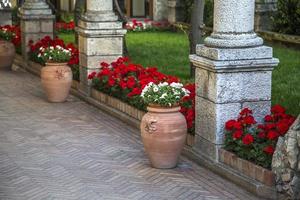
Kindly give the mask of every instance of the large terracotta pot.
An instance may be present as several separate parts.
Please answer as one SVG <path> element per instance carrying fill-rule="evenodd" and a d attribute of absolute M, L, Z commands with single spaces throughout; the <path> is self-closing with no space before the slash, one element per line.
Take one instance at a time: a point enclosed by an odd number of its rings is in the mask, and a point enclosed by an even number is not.
<path fill-rule="evenodd" d="M 6 69 L 10 69 L 13 63 L 15 55 L 15 46 L 10 42 L 0 40 L 0 69 L 4 68 Z"/>
<path fill-rule="evenodd" d="M 150 106 L 147 108 L 148 112 L 144 116 L 141 123 L 141 133 L 144 146 L 147 154 L 153 167 L 163 169 L 174 168 L 177 164 L 179 156 L 182 150 L 186 140 L 187 134 L 187 126 L 185 118 L 180 112 L 180 107 L 165 108 L 163 107 L 152 107 Z"/>
<path fill-rule="evenodd" d="M 41 80 L 49 101 L 52 102 L 64 102 L 68 96 L 72 83 L 72 73 L 71 68 L 66 64 L 68 63 L 47 63 L 45 67 L 42 68 L 41 73 Z"/>

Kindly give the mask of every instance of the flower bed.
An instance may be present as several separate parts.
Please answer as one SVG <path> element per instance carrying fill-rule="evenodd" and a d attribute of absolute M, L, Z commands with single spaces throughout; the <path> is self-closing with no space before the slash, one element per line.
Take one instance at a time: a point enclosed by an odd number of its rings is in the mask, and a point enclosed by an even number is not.
<path fill-rule="evenodd" d="M 66 49 L 66 50 L 71 52 L 70 60 L 69 60 L 68 64 L 71 68 L 73 73 L 73 79 L 79 81 L 79 52 L 77 48 L 71 43 L 69 44 L 65 44 L 64 41 L 58 38 L 52 39 L 48 36 L 47 36 L 35 43 L 34 44 L 31 40 L 29 44 L 30 48 L 30 57 L 32 61 L 39 63 L 42 65 L 45 65 L 45 60 L 43 55 L 45 54 L 45 49 L 50 48 L 54 49 L 58 48 L 60 49 L 61 48 Z"/>
<path fill-rule="evenodd" d="M 144 31 L 159 31 L 168 30 L 170 29 L 170 25 L 167 21 L 159 22 L 153 21 L 149 19 L 144 19 L 143 21 L 139 21 L 135 19 L 133 19 L 125 25 L 125 28 L 129 31 L 139 32 Z"/>
<path fill-rule="evenodd" d="M 225 124 L 225 149 L 236 154 L 239 157 L 252 162 L 263 167 L 270 169 L 273 155 L 276 145 L 278 138 L 285 135 L 289 128 L 293 123 L 296 118 L 285 113 L 285 109 L 278 105 L 274 105 L 271 110 L 271 115 L 267 115 L 264 119 L 265 123 L 261 124 L 258 124 L 252 115 L 252 111 L 247 108 L 243 109 L 240 113 L 239 118 L 230 120 Z"/>
<path fill-rule="evenodd" d="M 4 26 L 0 26 L 0 39 L 12 42 L 15 46 L 16 50 L 17 53 L 21 54 L 21 31 L 19 26 L 16 26 L 6 25 Z"/>
<path fill-rule="evenodd" d="M 101 71 L 98 73 L 94 72 L 90 74 L 88 78 L 93 81 L 93 87 L 97 90 L 114 97 L 119 99 L 133 106 L 138 109 L 144 111 L 146 110 L 146 106 L 141 97 L 142 89 L 151 82 L 158 84 L 163 82 L 172 83 L 178 83 L 179 79 L 176 77 L 163 74 L 157 71 L 157 69 L 152 67 L 148 68 L 145 68 L 140 65 L 130 63 L 127 58 L 119 58 L 117 61 L 110 64 L 106 63 L 101 63 Z M 183 98 L 181 102 L 181 111 L 186 118 L 189 131 L 190 134 L 194 134 L 195 104 L 195 84 L 188 84 L 183 87 L 189 91 L 190 95 Z"/>
<path fill-rule="evenodd" d="M 74 28 L 75 30 L 75 25 L 74 21 L 70 21 L 72 22 L 56 22 L 55 25 L 55 29 L 57 33 L 65 33 L 70 34 L 68 33 L 73 33 L 75 32 Z"/>

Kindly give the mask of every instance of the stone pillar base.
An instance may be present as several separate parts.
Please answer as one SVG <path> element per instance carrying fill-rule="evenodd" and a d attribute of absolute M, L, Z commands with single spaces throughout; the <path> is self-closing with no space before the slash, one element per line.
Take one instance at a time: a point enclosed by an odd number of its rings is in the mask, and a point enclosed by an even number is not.
<path fill-rule="evenodd" d="M 80 20 L 78 26 L 76 30 L 79 36 L 78 42 L 80 55 L 80 91 L 86 95 L 90 95 L 90 83 L 88 79 L 87 79 L 89 74 L 95 71 L 98 72 L 100 67 L 100 62 L 105 62 L 110 63 L 123 55 L 123 41 L 126 30 L 122 28 L 122 22 L 118 22 L 116 17 L 111 14 L 104 16 L 101 21 L 95 22 L 93 18 L 93 20 L 87 21 L 87 16 L 95 16 L 91 14 L 84 14 L 85 17 Z M 102 21 L 107 17 L 106 19 L 114 20 L 116 21 Z M 95 19 L 100 18 L 98 15 Z"/>
<path fill-rule="evenodd" d="M 207 47 L 203 45 L 197 47 L 197 55 L 191 55 L 190 59 L 196 67 L 196 86 L 197 90 L 196 103 L 196 133 L 197 141 L 195 147 L 195 151 L 213 160 L 218 161 L 218 148 L 222 146 L 224 137 L 224 126 L 226 121 L 236 118 L 241 109 L 247 107 L 253 110 L 254 116 L 257 120 L 262 121 L 264 116 L 269 113 L 271 104 L 271 78 L 273 68 L 278 64 L 278 60 L 272 57 L 272 48 L 264 46 L 249 48 L 232 49 L 214 48 Z"/>
<path fill-rule="evenodd" d="M 8 25 L 12 25 L 12 13 L 11 9 L 3 9 L 1 10 L 0 11 L 0 26 Z"/>
<path fill-rule="evenodd" d="M 18 14 L 21 20 L 21 30 L 22 50 L 22 54 L 25 59 L 28 60 L 28 55 L 26 54 L 30 51 L 29 50 L 28 44 L 31 39 L 35 42 L 42 38 L 46 36 L 49 36 L 53 38 L 54 28 L 54 23 L 55 17 L 52 13 L 51 9 L 49 8 L 47 4 L 41 3 L 25 3 L 23 7 L 19 10 L 19 14 Z"/>

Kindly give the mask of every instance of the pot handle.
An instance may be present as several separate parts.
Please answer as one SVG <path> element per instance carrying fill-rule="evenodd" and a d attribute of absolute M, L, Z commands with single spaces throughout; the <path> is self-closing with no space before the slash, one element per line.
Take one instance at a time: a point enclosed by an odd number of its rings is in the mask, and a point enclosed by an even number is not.
<path fill-rule="evenodd" d="M 156 120 L 152 118 L 153 119 L 149 118 L 151 119 L 148 118 L 146 121 L 145 128 L 146 132 L 150 133 L 151 134 L 157 131 L 157 125 L 156 127 L 157 121 L 158 120 Z"/>

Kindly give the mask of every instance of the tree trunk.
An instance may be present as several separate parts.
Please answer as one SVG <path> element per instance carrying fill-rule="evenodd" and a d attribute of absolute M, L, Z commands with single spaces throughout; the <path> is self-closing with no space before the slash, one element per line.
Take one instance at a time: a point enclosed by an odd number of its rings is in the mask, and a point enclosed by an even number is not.
<path fill-rule="evenodd" d="M 201 43 L 202 35 L 202 29 L 204 25 L 203 21 L 204 13 L 205 0 L 194 0 L 194 2 L 191 19 L 191 24 L 189 36 L 190 48 L 190 54 L 195 54 L 196 52 L 196 45 L 200 43 Z M 190 67 L 190 74 L 191 78 L 194 78 L 195 76 L 195 67 L 191 62 Z"/>

